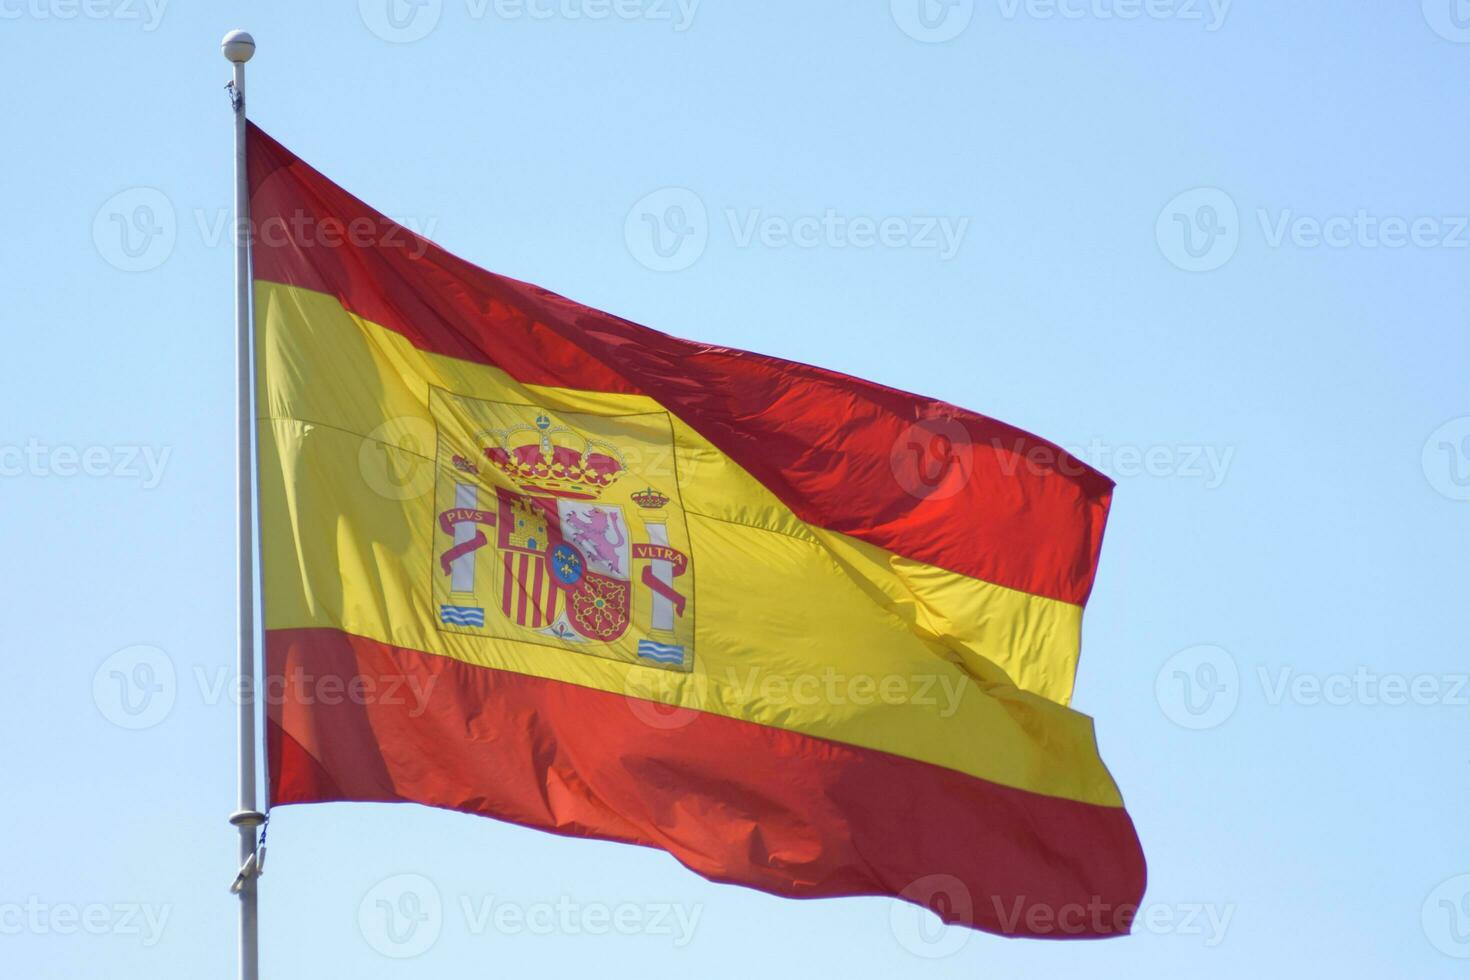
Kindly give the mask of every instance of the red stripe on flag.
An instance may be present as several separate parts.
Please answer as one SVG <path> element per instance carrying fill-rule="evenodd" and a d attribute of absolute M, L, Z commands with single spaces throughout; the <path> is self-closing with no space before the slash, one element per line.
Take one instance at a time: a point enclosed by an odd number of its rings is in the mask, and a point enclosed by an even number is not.
<path fill-rule="evenodd" d="M 1126 932 L 1145 885 L 1145 866 L 1132 823 L 1124 811 L 1021 791 L 903 757 L 702 712 L 674 710 L 656 703 L 393 647 L 331 629 L 269 630 L 266 640 L 270 689 L 268 744 L 273 805 L 335 801 L 413 802 L 474 813 L 560 834 L 642 844 L 663 849 L 706 878 L 794 897 L 885 895 L 924 899 L 936 883 L 945 894 L 933 910 L 946 920 L 1001 933 L 1056 938 L 1091 938 Z M 322 699 L 292 688 L 289 678 L 340 678 L 355 689 L 408 691 L 408 698 Z"/>
<path fill-rule="evenodd" d="M 542 625 L 541 616 L 541 610 L 543 599 L 544 576 L 545 560 L 537 559 L 535 563 L 534 583 L 532 588 L 531 609 L 531 624 L 533 628 L 538 628 Z"/>
<path fill-rule="evenodd" d="M 1091 591 L 1113 485 L 1110 479 L 1044 439 L 975 412 L 845 375 L 768 356 L 681 340 L 474 266 L 396 224 L 335 185 L 251 123 L 248 146 L 256 278 L 327 293 L 353 313 L 398 333 L 421 349 L 501 368 L 521 383 L 650 395 L 763 483 L 802 519 L 930 564 L 1023 591 L 1081 604 Z M 380 228 L 368 245 L 325 247 L 313 237 L 350 228 Z"/>
<path fill-rule="evenodd" d="M 502 610 L 508 616 L 512 616 L 513 576 L 513 554 L 505 553 L 503 560 L 503 585 Z"/>
<path fill-rule="evenodd" d="M 526 614 L 527 602 L 526 579 L 528 575 L 529 558 L 525 555 L 521 555 L 516 577 L 517 599 L 516 624 L 526 626 Z"/>

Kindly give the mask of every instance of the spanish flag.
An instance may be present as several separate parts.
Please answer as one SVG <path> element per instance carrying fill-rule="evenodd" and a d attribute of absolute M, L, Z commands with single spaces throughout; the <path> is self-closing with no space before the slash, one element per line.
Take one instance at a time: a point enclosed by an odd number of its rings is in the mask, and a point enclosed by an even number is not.
<path fill-rule="evenodd" d="M 671 337 L 471 265 L 385 218 L 251 125 L 247 161 L 253 243 L 260 515 L 271 805 L 356 801 L 419 802 L 562 834 L 659 847 L 702 876 L 792 897 L 891 895 L 931 906 L 945 920 L 1003 934 L 1068 938 L 1126 933 L 1145 884 L 1144 858 L 1116 785 L 1098 756 L 1091 719 L 1068 708 L 1112 482 L 1050 443 L 970 411 L 808 365 Z"/>

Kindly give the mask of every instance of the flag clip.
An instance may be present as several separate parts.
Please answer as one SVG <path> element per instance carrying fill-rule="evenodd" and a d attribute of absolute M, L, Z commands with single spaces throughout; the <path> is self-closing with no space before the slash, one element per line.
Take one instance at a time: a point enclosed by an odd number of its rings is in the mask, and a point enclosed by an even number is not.
<path fill-rule="evenodd" d="M 246 881 L 259 875 L 259 865 L 256 852 L 252 852 L 244 863 L 230 887 L 230 894 L 239 894 L 245 886 Z"/>
<path fill-rule="evenodd" d="M 248 880 L 259 877 L 263 873 L 266 854 L 266 839 L 268 831 L 269 813 L 262 814 L 258 811 L 238 811 L 230 816 L 230 823 L 236 826 L 261 826 L 261 832 L 255 848 L 246 859 L 230 887 L 230 894 L 239 894 Z"/>

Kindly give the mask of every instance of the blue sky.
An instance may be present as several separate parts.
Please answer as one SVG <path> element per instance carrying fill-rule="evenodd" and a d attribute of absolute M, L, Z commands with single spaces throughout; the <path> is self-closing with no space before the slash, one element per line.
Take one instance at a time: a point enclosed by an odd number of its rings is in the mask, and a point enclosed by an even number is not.
<path fill-rule="evenodd" d="M 276 137 L 356 194 L 474 262 L 676 334 L 808 361 L 959 403 L 1061 442 L 1119 479 L 1098 583 L 1088 610 L 1075 706 L 1095 716 L 1103 754 L 1123 788 L 1150 860 L 1151 885 L 1135 936 L 1096 944 L 1020 942 L 949 929 L 884 899 L 792 902 L 704 882 L 656 851 L 574 841 L 426 808 L 340 805 L 279 811 L 262 888 L 264 975 L 931 976 L 1462 976 L 1470 953 L 1470 694 L 1464 623 L 1470 523 L 1470 410 L 1464 98 L 1470 76 L 1470 6 L 1450 0 L 1387 4 L 1092 0 L 679 3 L 675 0 L 366 0 L 356 3 L 0 0 L 1 230 L 6 341 L 0 397 L 0 582 L 7 593 L 0 698 L 8 789 L 0 850 L 0 958 L 10 976 L 229 975 L 234 957 L 233 801 L 230 124 L 218 38 L 247 27 L 261 46 L 250 68 L 251 115 Z"/>

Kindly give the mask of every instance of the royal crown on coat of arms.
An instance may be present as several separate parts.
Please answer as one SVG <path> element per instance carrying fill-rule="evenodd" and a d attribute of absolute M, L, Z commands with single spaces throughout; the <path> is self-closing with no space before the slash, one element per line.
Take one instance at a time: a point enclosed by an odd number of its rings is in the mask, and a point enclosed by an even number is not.
<path fill-rule="evenodd" d="M 611 443 L 585 437 L 562 425 L 554 425 L 546 415 L 537 415 L 534 425 L 522 424 L 491 432 L 496 442 L 483 450 L 485 457 L 527 492 L 569 499 L 595 500 L 622 475 L 626 468 L 624 457 Z"/>
<path fill-rule="evenodd" d="M 662 508 L 668 503 L 670 498 L 666 495 L 651 488 L 647 488 L 631 493 L 630 499 L 641 508 L 648 510 L 658 510 Z"/>

